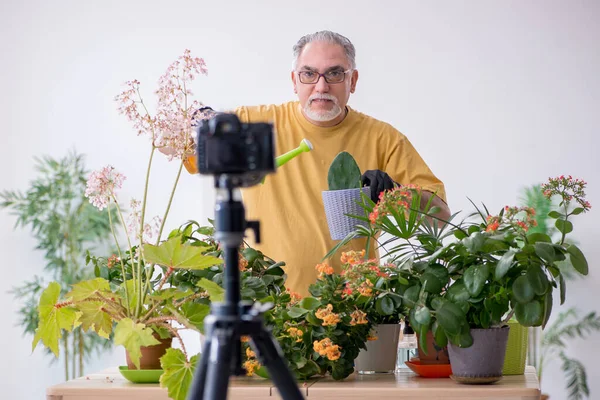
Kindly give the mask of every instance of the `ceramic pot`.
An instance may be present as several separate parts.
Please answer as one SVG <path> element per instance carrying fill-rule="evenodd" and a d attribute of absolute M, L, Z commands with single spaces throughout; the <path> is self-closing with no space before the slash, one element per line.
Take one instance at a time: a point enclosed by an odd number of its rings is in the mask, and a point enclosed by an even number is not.
<path fill-rule="evenodd" d="M 161 369 L 160 358 L 165 354 L 167 349 L 171 347 L 172 343 L 172 338 L 160 339 L 158 335 L 154 333 L 154 337 L 161 343 L 151 346 L 142 346 L 140 349 L 141 353 L 140 364 L 140 370 L 152 370 Z M 137 369 L 136 367 L 132 362 L 129 355 L 129 352 L 126 352 L 127 367 L 131 370 Z"/>
<path fill-rule="evenodd" d="M 384 324 L 380 325 L 375 325 L 373 328 L 377 340 L 366 342 L 366 350 L 362 348 L 355 360 L 354 370 L 361 374 L 386 373 L 394 373 L 396 366 L 396 360 L 400 330 L 401 324 Z"/>

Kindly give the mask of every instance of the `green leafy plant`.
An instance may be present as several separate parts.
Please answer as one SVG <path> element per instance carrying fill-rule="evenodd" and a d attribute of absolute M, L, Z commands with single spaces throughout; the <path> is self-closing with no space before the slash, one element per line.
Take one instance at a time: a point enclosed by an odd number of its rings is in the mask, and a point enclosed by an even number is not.
<path fill-rule="evenodd" d="M 410 272 L 413 284 L 403 292 L 404 303 L 409 309 L 410 324 L 424 342 L 424 335 L 431 330 L 439 346 L 444 346 L 449 341 L 460 347 L 469 347 L 472 343 L 470 329 L 502 326 L 513 316 L 524 326 L 545 326 L 552 311 L 553 288 L 558 288 L 562 305 L 566 294 L 565 282 L 557 263 L 565 261 L 571 263 L 576 271 L 585 276 L 588 272 L 587 262 L 579 247 L 564 240 L 573 229 L 571 217 L 589 210 L 591 205 L 585 200 L 585 181 L 562 176 L 551 180 L 540 189 L 547 198 L 559 197 L 561 211 L 549 213 L 561 235 L 555 243 L 547 234 L 527 232 L 535 225 L 535 210 L 528 207 L 505 207 L 496 215 L 491 215 L 485 206 L 472 216 L 457 224 L 453 224 L 454 214 L 442 227 L 432 222 L 434 211 L 420 208 L 420 190 L 413 188 L 397 188 L 384 195 L 381 201 L 374 206 L 366 204 L 371 227 L 360 229 L 360 233 L 376 237 L 383 232 L 393 237 L 386 243 L 393 246 L 389 252 L 400 266 Z"/>
<path fill-rule="evenodd" d="M 15 298 L 21 301 L 19 325 L 23 327 L 24 333 L 33 335 L 38 324 L 37 301 L 46 283 L 44 279 L 48 277 L 57 281 L 63 294 L 68 291 L 69 286 L 92 276 L 91 271 L 85 269 L 85 253 L 105 244 L 110 237 L 110 229 L 107 211 L 100 211 L 90 205 L 84 195 L 87 172 L 85 168 L 84 156 L 73 151 L 60 159 L 56 159 L 46 156 L 35 159 L 35 169 L 38 175 L 25 192 L 4 190 L 0 195 L 1 201 L 0 207 L 8 209 L 17 217 L 15 228 L 30 227 L 37 244 L 36 249 L 42 251 L 46 262 L 44 277 L 38 275 L 11 290 Z M 85 362 L 94 354 L 110 347 L 111 341 L 101 340 L 95 335 L 84 332 L 78 326 L 70 334 L 62 337 L 61 344 L 64 364 L 65 380 L 83 375 Z"/>
<path fill-rule="evenodd" d="M 340 190 L 356 188 L 361 188 L 361 172 L 355 160 L 351 154 L 347 152 L 340 152 L 333 160 L 328 171 L 328 182 L 329 190 Z"/>
<path fill-rule="evenodd" d="M 172 349 L 161 361 L 164 372 L 161 382 L 175 399 L 183 399 L 181 388 L 190 385 L 196 358 L 189 358 L 184 344 L 179 333 L 180 329 L 200 330 L 204 316 L 209 312 L 207 305 L 195 301 L 204 294 L 191 291 L 179 291 L 168 284 L 170 276 L 178 269 L 198 270 L 221 264 L 224 260 L 211 254 L 215 248 L 209 244 L 189 243 L 183 233 L 176 229 L 165 240 L 162 236 L 165 225 L 187 155 L 194 152 L 194 126 L 202 116 L 196 113 L 200 103 L 190 100 L 190 86 L 197 74 L 206 73 L 204 60 L 192 57 L 187 49 L 182 56 L 168 67 L 166 73 L 159 79 L 157 112 L 151 114 L 140 93 L 140 83 L 136 80 L 126 82 L 127 89 L 116 97 L 120 111 L 132 122 L 138 133 L 149 137 L 150 151 L 141 202 L 132 198 L 127 215 L 117 196 L 125 178 L 110 165 L 93 172 L 88 179 L 85 194 L 93 205 L 100 210 L 106 208 L 117 252 L 107 257 L 88 255 L 88 260 L 94 267 L 96 278 L 74 284 L 68 293 L 61 295 L 58 283 L 53 282 L 42 292 L 38 308 L 39 322 L 33 342 L 34 348 L 40 341 L 56 354 L 63 332 L 70 332 L 79 327 L 84 331 L 92 331 L 104 339 L 113 333 L 115 344 L 124 346 L 133 364 L 139 369 L 141 348 L 158 344 L 160 339 L 175 338 L 180 342 L 180 349 Z M 164 213 L 151 219 L 146 215 L 148 192 L 153 161 L 157 149 L 166 154 L 170 160 L 178 160 L 179 165 Z M 128 229 L 122 233 L 127 245 L 122 247 L 116 228 L 119 224 Z"/>
<path fill-rule="evenodd" d="M 544 367 L 549 361 L 557 357 L 561 360 L 561 367 L 565 375 L 566 383 L 566 387 L 569 392 L 569 400 L 576 400 L 589 397 L 589 390 L 587 382 L 587 375 L 585 366 L 578 360 L 569 356 L 566 350 L 567 344 L 576 338 L 585 340 L 590 333 L 600 331 L 600 317 L 595 312 L 591 312 L 580 318 L 578 312 L 573 308 L 559 314 L 556 321 L 545 329 L 542 335 L 541 342 L 541 353 L 538 360 L 537 367 L 538 377 L 541 383 Z"/>

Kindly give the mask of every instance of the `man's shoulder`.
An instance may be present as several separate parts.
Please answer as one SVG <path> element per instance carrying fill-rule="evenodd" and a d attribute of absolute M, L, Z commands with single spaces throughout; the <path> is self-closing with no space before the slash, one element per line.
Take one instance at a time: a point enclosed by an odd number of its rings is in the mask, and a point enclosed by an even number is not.
<path fill-rule="evenodd" d="M 235 111 L 240 118 L 249 122 L 271 121 L 278 117 L 290 114 L 294 112 L 294 107 L 297 107 L 298 101 L 290 101 L 279 104 L 269 104 L 250 106 L 244 106 L 238 107 Z"/>
<path fill-rule="evenodd" d="M 405 135 L 392 125 L 389 123 L 354 109 L 351 109 L 354 115 L 355 123 L 364 127 L 364 129 L 377 134 L 384 137 L 390 137 L 396 139 L 404 139 Z"/>

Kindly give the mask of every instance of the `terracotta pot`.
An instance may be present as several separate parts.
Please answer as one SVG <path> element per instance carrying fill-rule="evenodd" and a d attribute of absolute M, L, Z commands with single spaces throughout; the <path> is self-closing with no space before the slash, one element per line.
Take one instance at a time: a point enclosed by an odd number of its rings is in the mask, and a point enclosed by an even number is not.
<path fill-rule="evenodd" d="M 448 349 L 447 347 L 441 347 L 436 344 L 434 338 L 433 334 L 431 331 L 427 333 L 427 355 L 422 349 L 420 343 L 418 345 L 418 350 L 420 363 L 425 365 L 436 364 L 450 364 L 449 358 Z M 417 340 L 419 343 L 419 335 L 417 335 Z"/>
<path fill-rule="evenodd" d="M 165 354 L 167 349 L 171 347 L 172 343 L 172 338 L 160 339 L 158 335 L 154 333 L 154 337 L 161 343 L 151 346 L 142 346 L 140 349 L 141 353 L 140 364 L 140 370 L 152 370 L 161 369 L 160 358 Z M 129 369 L 137 369 L 130 359 L 129 352 L 126 351 L 126 356 L 127 364 Z"/>

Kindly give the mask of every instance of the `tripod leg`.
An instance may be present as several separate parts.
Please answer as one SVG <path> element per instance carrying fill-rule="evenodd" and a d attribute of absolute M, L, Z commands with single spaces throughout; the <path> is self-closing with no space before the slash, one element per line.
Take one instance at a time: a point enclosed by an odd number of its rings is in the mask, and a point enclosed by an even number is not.
<path fill-rule="evenodd" d="M 204 400 L 224 400 L 227 396 L 230 372 L 230 368 L 233 346 L 233 329 L 217 329 L 214 330 L 210 346 L 210 352 L 208 355 L 208 369 L 206 377 L 206 390 L 203 392 L 207 395 L 200 398 Z"/>
<path fill-rule="evenodd" d="M 272 380 L 279 391 L 282 398 L 286 400 L 301 400 L 305 398 L 302 395 L 295 379 L 285 362 L 278 345 L 267 331 L 263 327 L 259 332 L 251 334 L 252 339 L 257 350 L 260 360 L 267 369 Z"/>
<path fill-rule="evenodd" d="M 200 360 L 191 385 L 190 390 L 187 397 L 188 400 L 193 400 L 202 399 L 204 393 L 208 364 L 209 357 L 211 346 L 212 336 L 209 332 L 202 350 Z"/>

